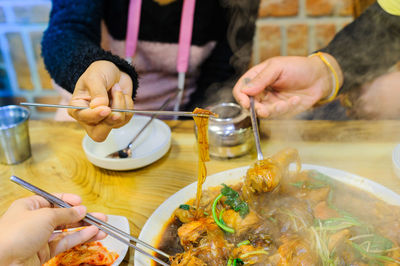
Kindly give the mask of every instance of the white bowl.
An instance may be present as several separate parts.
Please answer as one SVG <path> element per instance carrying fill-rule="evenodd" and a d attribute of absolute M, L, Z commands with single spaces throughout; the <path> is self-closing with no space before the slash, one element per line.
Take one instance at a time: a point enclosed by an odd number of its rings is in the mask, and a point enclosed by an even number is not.
<path fill-rule="evenodd" d="M 169 150 L 171 142 L 171 130 L 164 122 L 158 119 L 154 119 L 151 123 L 134 143 L 132 157 L 123 159 L 117 158 L 106 158 L 107 155 L 120 149 L 125 148 L 128 144 L 150 118 L 145 116 L 134 115 L 131 120 L 127 124 L 120 128 L 112 130 L 107 138 L 104 142 L 94 142 L 87 134 L 83 139 L 82 144 L 85 154 L 90 162 L 99 167 L 111 170 L 130 170 L 146 166 L 158 160 Z"/>
<path fill-rule="evenodd" d="M 393 168 L 395 174 L 400 178 L 400 144 L 399 144 L 394 148 L 392 156 Z"/>

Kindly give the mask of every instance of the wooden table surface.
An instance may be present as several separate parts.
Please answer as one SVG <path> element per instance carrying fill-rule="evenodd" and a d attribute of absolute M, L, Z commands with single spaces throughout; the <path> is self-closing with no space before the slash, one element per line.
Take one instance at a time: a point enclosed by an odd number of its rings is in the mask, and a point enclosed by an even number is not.
<path fill-rule="evenodd" d="M 172 141 L 171 148 L 165 156 L 151 165 L 138 170 L 121 172 L 101 169 L 91 164 L 86 158 L 81 145 L 85 131 L 75 122 L 30 121 L 30 134 L 32 150 L 32 157 L 23 163 L 15 165 L 0 165 L 0 214 L 4 213 L 13 200 L 31 194 L 8 180 L 11 175 L 16 175 L 50 192 L 68 192 L 80 195 L 89 211 L 96 211 L 128 217 L 132 234 L 137 237 L 146 220 L 163 201 L 183 187 L 195 181 L 197 177 L 197 158 L 195 137 L 192 120 L 185 121 L 166 121 L 172 130 Z M 400 179 L 395 176 L 392 167 L 392 152 L 396 144 L 400 143 L 400 121 L 350 121 L 342 122 L 320 121 L 270 121 L 266 120 L 261 122 L 260 128 L 262 139 L 261 146 L 265 157 L 285 147 L 298 148 L 303 163 L 320 165 L 339 169 L 363 176 L 382 184 L 400 194 Z M 207 163 L 208 174 L 212 174 L 229 169 L 250 165 L 256 160 L 256 154 L 254 149 L 250 154 L 234 159 L 213 159 Z M 124 261 L 123 265 L 133 265 L 133 252 L 131 249 Z"/>

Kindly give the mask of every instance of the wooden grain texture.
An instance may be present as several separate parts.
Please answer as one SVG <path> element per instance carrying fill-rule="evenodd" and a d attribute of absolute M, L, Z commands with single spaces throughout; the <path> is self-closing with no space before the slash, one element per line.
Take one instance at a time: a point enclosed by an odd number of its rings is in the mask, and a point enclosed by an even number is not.
<path fill-rule="evenodd" d="M 121 172 L 105 170 L 92 165 L 86 158 L 81 145 L 85 132 L 77 123 L 69 122 L 30 121 L 30 133 L 32 149 L 32 158 L 18 165 L 0 165 L 0 213 L 1 215 L 16 198 L 32 195 L 8 180 L 11 175 L 16 175 L 50 192 L 68 192 L 81 195 L 89 211 L 98 211 L 110 214 L 126 216 L 129 220 L 132 234 L 136 237 L 149 216 L 163 201 L 183 187 L 195 181 L 197 177 L 197 157 L 193 121 L 167 121 L 172 130 L 172 147 L 165 156 L 151 165 L 138 170 Z M 261 122 L 262 148 L 265 157 L 285 147 L 298 148 L 303 163 L 321 165 L 339 169 L 363 176 L 382 184 L 400 194 L 400 179 L 395 176 L 392 169 L 391 153 L 396 144 L 400 142 L 400 121 L 352 121 L 342 122 L 320 121 L 270 121 L 266 120 Z M 213 158 L 207 164 L 208 173 L 212 174 L 226 170 L 252 164 L 257 159 L 254 151 L 239 158 L 226 160 Z M 133 265 L 133 253 L 131 249 L 123 265 Z"/>

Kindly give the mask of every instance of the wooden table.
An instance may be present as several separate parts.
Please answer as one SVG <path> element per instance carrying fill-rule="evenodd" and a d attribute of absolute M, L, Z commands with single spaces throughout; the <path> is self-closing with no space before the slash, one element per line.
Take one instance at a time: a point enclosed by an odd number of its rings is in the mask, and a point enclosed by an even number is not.
<path fill-rule="evenodd" d="M 11 166 L 0 165 L 0 213 L 1 215 L 16 198 L 32 195 L 8 180 L 14 174 L 50 192 L 68 192 L 81 195 L 84 203 L 90 211 L 98 211 L 110 214 L 126 216 L 129 220 L 132 234 L 136 237 L 149 216 L 165 199 L 185 186 L 195 181 L 197 177 L 197 157 L 193 121 L 167 121 L 172 130 L 172 142 L 171 149 L 162 159 L 147 167 L 133 171 L 118 172 L 101 169 L 91 164 L 86 158 L 81 146 L 84 131 L 77 123 L 42 121 L 30 121 L 30 133 L 32 149 L 32 158 L 23 163 Z M 400 121 L 349 121 L 345 122 L 315 121 L 262 121 L 260 128 L 262 139 L 262 149 L 266 157 L 285 147 L 298 148 L 303 163 L 321 165 L 339 169 L 363 176 L 380 183 L 400 194 L 400 179 L 395 176 L 392 169 L 392 151 L 396 144 L 400 142 Z M 253 150 L 252 153 L 239 158 L 226 160 L 214 159 L 207 163 L 208 174 L 212 174 L 222 171 L 252 164 L 256 159 L 256 154 Z M 133 265 L 133 251 L 131 249 L 123 265 Z"/>

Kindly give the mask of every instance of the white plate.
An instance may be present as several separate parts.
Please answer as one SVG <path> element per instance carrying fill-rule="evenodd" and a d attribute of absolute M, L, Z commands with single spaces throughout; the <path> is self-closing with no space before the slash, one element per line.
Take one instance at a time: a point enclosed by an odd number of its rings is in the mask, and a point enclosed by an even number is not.
<path fill-rule="evenodd" d="M 87 134 L 83 139 L 82 144 L 85 154 L 90 162 L 99 167 L 111 170 L 130 170 L 146 166 L 158 160 L 169 150 L 171 142 L 171 130 L 164 122 L 155 118 L 134 143 L 133 154 L 131 158 L 120 159 L 106 158 L 106 155 L 126 147 L 133 138 L 142 128 L 150 118 L 145 116 L 134 115 L 128 123 L 119 129 L 113 129 L 105 141 L 100 143 L 93 141 Z"/>
<path fill-rule="evenodd" d="M 185 187 L 174 194 L 161 204 L 153 213 L 147 221 L 141 231 L 139 239 L 148 243 L 151 245 L 156 246 L 160 235 L 165 227 L 164 226 L 168 221 L 172 214 L 179 205 L 182 204 L 195 197 L 197 182 L 195 182 Z M 313 169 L 327 175 L 336 180 L 359 188 L 372 194 L 390 204 L 396 205 L 400 205 L 400 195 L 379 184 L 362 177 L 343 171 L 335 169 L 313 165 L 302 164 L 302 169 Z M 238 183 L 245 175 L 248 167 L 242 167 L 218 173 L 207 177 L 205 184 L 203 185 L 203 189 L 210 187 L 221 185 L 222 182 L 228 185 Z M 151 265 L 151 260 L 136 251 L 134 262 L 135 266 L 146 265 L 146 266 Z"/>
<path fill-rule="evenodd" d="M 107 249 L 110 252 L 114 252 L 118 253 L 119 257 L 117 259 L 112 265 L 112 266 L 116 266 L 120 264 L 123 260 L 128 250 L 128 246 L 125 244 L 114 238 L 110 236 L 107 236 L 106 238 L 100 241 Z M 129 223 L 128 219 L 125 216 L 108 215 L 108 219 L 107 223 L 108 223 L 118 228 L 124 232 L 130 234 Z"/>

